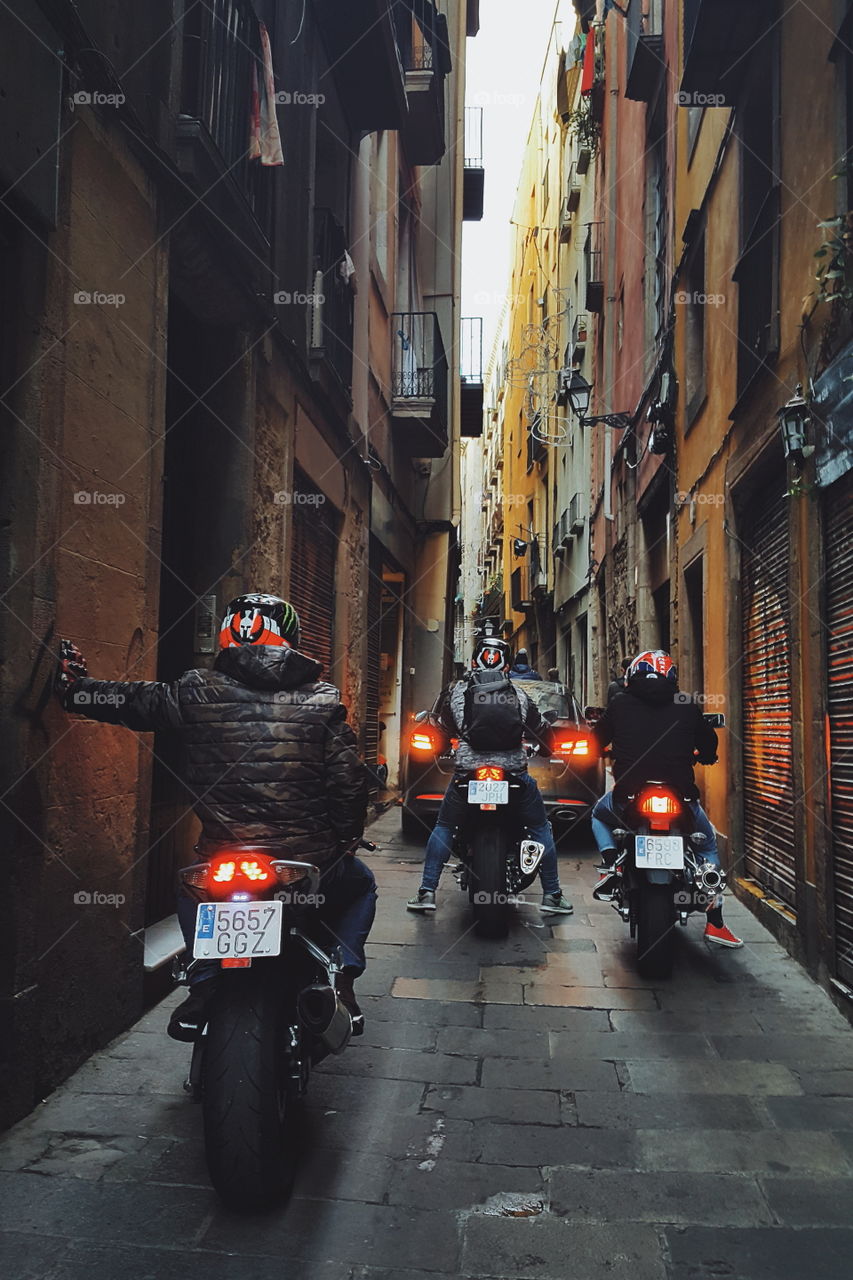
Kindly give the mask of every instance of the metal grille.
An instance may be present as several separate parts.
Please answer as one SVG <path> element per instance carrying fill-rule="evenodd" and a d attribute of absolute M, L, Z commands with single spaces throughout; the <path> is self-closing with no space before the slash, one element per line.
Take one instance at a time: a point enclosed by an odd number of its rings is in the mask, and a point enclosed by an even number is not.
<path fill-rule="evenodd" d="M 827 493 L 825 545 L 827 594 L 826 603 L 828 696 L 827 700 L 830 738 L 830 787 L 832 814 L 835 944 L 839 977 L 853 982 L 853 479 L 848 475 Z"/>
<path fill-rule="evenodd" d="M 364 736 L 364 755 L 366 764 L 376 766 L 379 732 L 379 705 L 382 573 L 381 558 L 375 541 L 371 537 L 368 592 L 366 697 Z"/>
<path fill-rule="evenodd" d="M 744 531 L 743 588 L 743 698 L 744 723 L 743 766 L 745 862 L 748 875 L 792 907 L 796 902 L 794 840 L 790 612 L 788 579 L 789 563 L 786 498 L 774 498 L 762 501 L 752 513 L 750 526 Z"/>
<path fill-rule="evenodd" d="M 338 677 L 333 664 L 334 647 L 335 573 L 338 543 L 337 530 L 337 512 L 298 470 L 294 477 L 294 490 L 290 598 L 300 616 L 302 631 L 302 647 L 307 654 L 323 664 L 322 678 L 337 685 Z M 305 501 L 306 496 L 316 500 L 310 503 Z"/>

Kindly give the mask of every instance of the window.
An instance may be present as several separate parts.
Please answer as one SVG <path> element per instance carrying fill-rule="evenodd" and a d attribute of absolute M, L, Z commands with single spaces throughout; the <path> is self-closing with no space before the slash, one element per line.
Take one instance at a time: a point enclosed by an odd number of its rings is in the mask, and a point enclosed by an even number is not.
<path fill-rule="evenodd" d="M 703 558 L 700 554 L 684 571 L 687 631 L 686 642 L 686 652 L 682 657 L 683 671 L 681 681 L 682 688 L 687 689 L 695 695 L 704 693 L 704 603 L 703 580 Z"/>
<path fill-rule="evenodd" d="M 680 295 L 685 311 L 684 319 L 685 331 L 685 386 L 687 427 L 691 425 L 705 399 L 705 324 L 706 302 L 705 261 L 705 235 L 703 230 L 689 258 L 685 275 L 685 288 Z"/>
<path fill-rule="evenodd" d="M 738 396 L 744 393 L 759 370 L 774 360 L 779 347 L 779 229 L 780 207 L 779 158 L 779 116 L 780 110 L 778 33 L 774 30 L 763 35 L 754 50 L 743 91 L 743 106 L 738 110 L 741 169 L 741 255 L 733 275 L 738 287 Z"/>

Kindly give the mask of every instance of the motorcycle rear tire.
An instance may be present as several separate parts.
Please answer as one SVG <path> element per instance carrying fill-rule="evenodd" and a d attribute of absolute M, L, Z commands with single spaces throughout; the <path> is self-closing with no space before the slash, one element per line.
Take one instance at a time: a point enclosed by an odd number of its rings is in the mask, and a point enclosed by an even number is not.
<path fill-rule="evenodd" d="M 211 1180 L 218 1195 L 229 1208 L 244 1210 L 268 1207 L 289 1195 L 295 1175 L 296 1157 L 293 1117 L 294 1099 L 288 1094 L 285 1075 L 284 1037 L 289 1020 L 275 985 L 260 968 L 256 973 L 222 972 L 209 1023 L 204 1056 L 202 1104 L 206 1157 Z"/>
<path fill-rule="evenodd" d="M 472 837 L 472 861 L 469 888 L 469 895 L 472 905 L 476 932 L 479 936 L 492 939 L 504 938 L 508 934 L 509 910 L 507 899 L 506 868 L 510 840 L 499 822 L 493 820 L 475 832 Z"/>
<path fill-rule="evenodd" d="M 671 976 L 674 963 L 676 913 L 671 886 L 642 883 L 638 888 L 636 910 L 638 971 L 643 978 L 667 978 Z"/>

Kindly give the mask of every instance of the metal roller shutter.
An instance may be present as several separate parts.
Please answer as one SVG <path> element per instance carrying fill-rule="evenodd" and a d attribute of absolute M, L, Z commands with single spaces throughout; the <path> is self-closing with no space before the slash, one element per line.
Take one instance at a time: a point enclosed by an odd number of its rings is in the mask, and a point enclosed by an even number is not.
<path fill-rule="evenodd" d="M 378 547 L 371 535 L 368 583 L 366 703 L 364 734 L 364 749 L 366 764 L 376 766 L 379 734 L 380 645 L 381 634 L 382 565 Z"/>
<path fill-rule="evenodd" d="M 792 712 L 788 526 L 787 499 L 773 495 L 751 509 L 749 526 L 744 530 L 743 585 L 743 690 L 744 731 L 743 754 L 744 825 L 746 870 L 758 883 L 792 907 L 796 904 L 795 848 L 794 839 Z"/>
<path fill-rule="evenodd" d="M 337 685 L 340 678 L 333 665 L 334 651 L 335 575 L 338 545 L 338 517 L 335 510 L 301 473 L 294 476 L 294 490 L 303 500 L 293 503 L 292 524 L 292 545 L 290 597 L 301 619 L 304 651 L 324 664 L 322 677 Z M 306 503 L 305 496 L 318 500 Z"/>
<path fill-rule="evenodd" d="M 829 490 L 826 497 L 825 520 L 826 602 L 828 694 L 827 700 L 830 740 L 830 786 L 832 813 L 835 945 L 839 976 L 853 983 L 853 477 L 848 475 Z"/>

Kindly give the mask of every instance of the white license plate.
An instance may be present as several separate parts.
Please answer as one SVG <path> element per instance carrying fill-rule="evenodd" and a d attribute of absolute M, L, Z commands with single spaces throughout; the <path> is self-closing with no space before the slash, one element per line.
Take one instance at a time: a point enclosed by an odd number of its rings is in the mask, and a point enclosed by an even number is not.
<path fill-rule="evenodd" d="M 498 781 L 471 780 L 468 784 L 468 804 L 489 804 L 504 805 L 509 803 L 509 784 L 508 780 Z"/>
<path fill-rule="evenodd" d="M 252 902 L 200 903 L 197 912 L 193 956 L 198 959 L 247 959 L 278 955 L 281 950 L 283 904 L 278 901 Z"/>
<path fill-rule="evenodd" d="M 678 836 L 665 836 L 637 835 L 635 845 L 635 863 L 638 868 L 647 869 L 678 870 L 684 867 L 684 857 L 683 838 Z"/>

